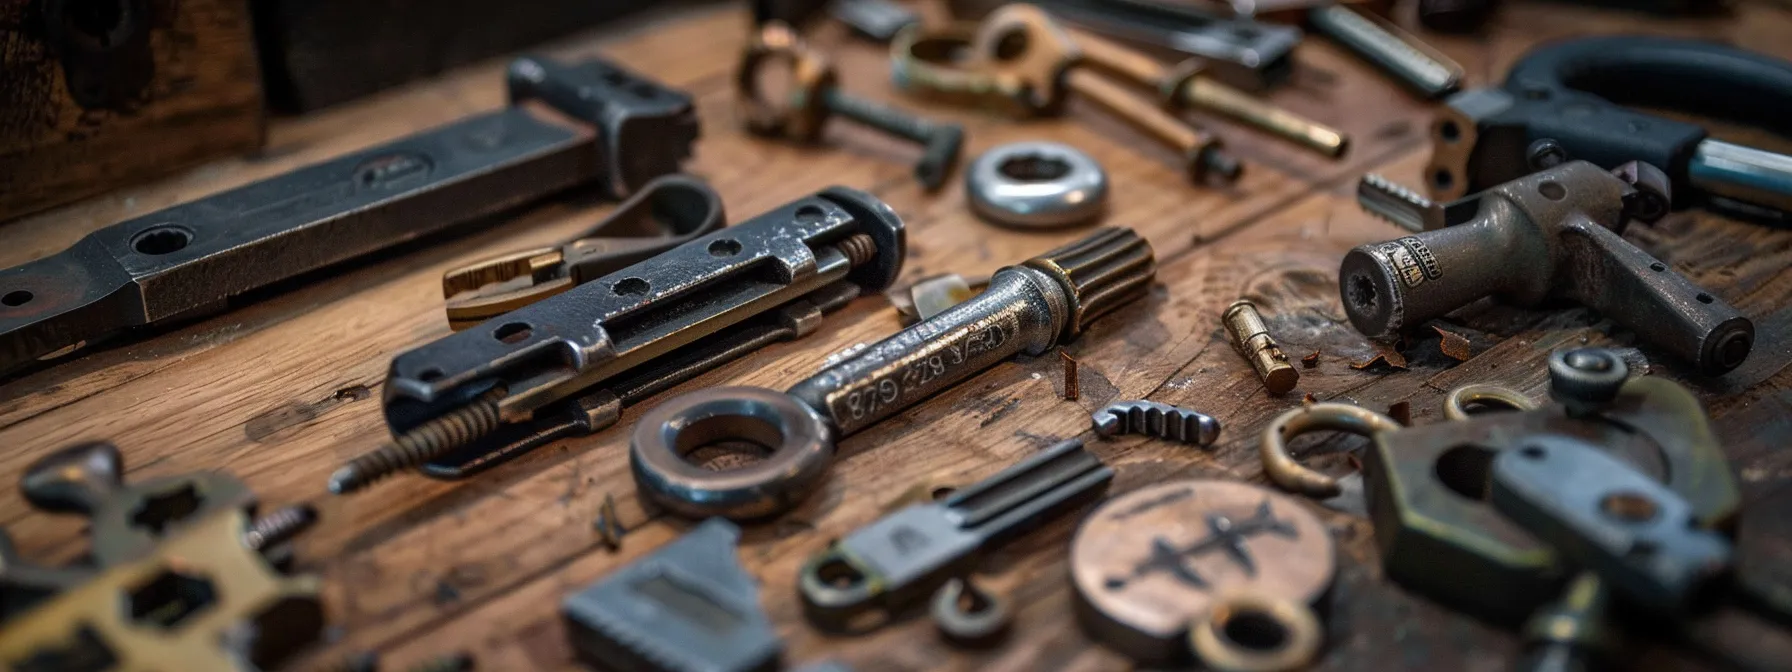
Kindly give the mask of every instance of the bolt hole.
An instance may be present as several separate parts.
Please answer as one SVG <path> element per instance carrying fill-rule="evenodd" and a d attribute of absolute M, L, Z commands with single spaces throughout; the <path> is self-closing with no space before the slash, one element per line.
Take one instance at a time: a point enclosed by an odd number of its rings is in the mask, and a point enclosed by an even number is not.
<path fill-rule="evenodd" d="M 1012 157 L 1003 161 L 998 168 L 998 172 L 1007 177 L 1021 182 L 1041 182 L 1059 179 L 1068 174 L 1070 170 L 1069 164 L 1061 159 L 1039 155 L 1024 155 Z"/>
<path fill-rule="evenodd" d="M 23 305 L 31 301 L 35 297 L 32 292 L 24 290 L 15 290 L 0 297 L 0 305 L 4 305 L 10 307 L 15 307 Z"/>
<path fill-rule="evenodd" d="M 826 214 L 820 207 L 812 205 L 806 205 L 799 208 L 794 215 L 795 221 L 800 224 L 809 225 L 815 224 L 820 222 L 825 218 Z"/>
<path fill-rule="evenodd" d="M 1650 265 L 1651 270 L 1657 272 L 1662 272 L 1666 270 L 1666 266 L 1660 262 L 1655 262 Z"/>
<path fill-rule="evenodd" d="M 648 282 L 640 278 L 635 278 L 631 277 L 622 279 L 614 284 L 612 290 L 616 295 L 623 296 L 637 296 L 647 293 L 650 287 Z"/>
<path fill-rule="evenodd" d="M 942 500 L 947 498 L 956 492 L 956 488 L 949 486 L 941 486 L 933 489 L 930 493 L 930 497 L 934 500 Z"/>
<path fill-rule="evenodd" d="M 1487 500 L 1490 467 L 1495 454 L 1492 449 L 1473 444 L 1459 444 L 1448 449 L 1439 456 L 1434 465 L 1434 475 L 1450 490 L 1470 500 L 1483 501 Z"/>
<path fill-rule="evenodd" d="M 192 484 L 185 484 L 173 490 L 154 494 L 145 498 L 144 502 L 133 512 L 130 520 L 133 526 L 147 530 L 155 536 L 161 536 L 171 527 L 190 517 L 199 510 L 203 502 L 203 498 Z"/>
<path fill-rule="evenodd" d="M 1538 190 L 1541 195 L 1551 200 L 1562 200 L 1566 195 L 1566 189 L 1558 183 L 1551 181 L 1546 181 L 1538 184 Z"/>
<path fill-rule="evenodd" d="M 531 336 L 532 330 L 529 324 L 520 322 L 512 322 L 500 326 L 493 334 L 494 338 L 505 344 L 518 344 Z"/>
<path fill-rule="evenodd" d="M 1431 175 L 1431 181 L 1435 188 L 1440 189 L 1448 189 L 1452 187 L 1454 182 L 1454 175 L 1449 169 L 1439 168 L 1433 171 Z"/>
<path fill-rule="evenodd" d="M 1026 52 L 1030 45 L 1030 39 L 1025 30 L 1016 28 L 1009 31 L 1000 37 L 996 43 L 994 57 L 999 60 L 1010 61 L 1018 58 Z"/>
<path fill-rule="evenodd" d="M 132 241 L 132 246 L 138 253 L 151 256 L 163 255 L 175 252 L 184 248 L 190 243 L 192 235 L 184 229 L 172 226 L 158 226 L 146 230 L 138 234 Z"/>
<path fill-rule="evenodd" d="M 1609 494 L 1600 500 L 1600 510 L 1611 518 L 1630 523 L 1640 523 L 1650 521 L 1658 515 L 1659 509 L 1654 500 L 1642 494 L 1633 492 L 1620 492 Z"/>
<path fill-rule="evenodd" d="M 839 558 L 832 558 L 819 565 L 816 569 L 816 576 L 823 583 L 833 588 L 843 590 L 852 588 L 861 584 L 865 581 L 865 575 L 850 564 Z"/>
<path fill-rule="evenodd" d="M 1290 637 L 1287 627 L 1271 615 L 1254 609 L 1242 609 L 1227 616 L 1218 629 L 1218 633 L 1234 644 L 1247 649 L 1258 651 L 1275 651 L 1286 645 Z"/>
<path fill-rule="evenodd" d="M 1534 446 L 1527 446 L 1520 451 L 1523 456 L 1529 459 L 1536 460 L 1540 460 L 1545 457 L 1546 451 L 1540 447 Z"/>
<path fill-rule="evenodd" d="M 415 374 L 417 379 L 424 382 L 431 382 L 440 379 L 445 375 L 442 370 L 435 368 L 427 368 Z"/>
<path fill-rule="evenodd" d="M 710 243 L 707 249 L 710 255 L 716 257 L 727 257 L 737 255 L 742 249 L 741 244 L 737 241 L 730 239 L 719 239 Z"/>
<path fill-rule="evenodd" d="M 1454 121 L 1450 120 L 1446 120 L 1439 123 L 1438 130 L 1440 138 L 1447 143 L 1457 143 L 1461 138 L 1461 131 L 1460 126 Z"/>
<path fill-rule="evenodd" d="M 1370 278 L 1364 275 L 1353 275 L 1350 280 L 1349 285 L 1348 297 L 1352 304 L 1362 311 L 1371 312 L 1375 310 L 1378 296 L 1374 283 Z"/>
<path fill-rule="evenodd" d="M 1695 298 L 1701 303 L 1710 304 L 1714 302 L 1714 298 L 1710 295 L 1706 293 L 1698 293 Z"/>

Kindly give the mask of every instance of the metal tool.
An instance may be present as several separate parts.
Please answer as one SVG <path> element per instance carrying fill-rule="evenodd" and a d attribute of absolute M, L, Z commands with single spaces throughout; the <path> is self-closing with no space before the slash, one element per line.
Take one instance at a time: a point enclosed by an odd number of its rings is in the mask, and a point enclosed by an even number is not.
<path fill-rule="evenodd" d="M 662 548 L 614 572 L 598 582 L 566 597 L 560 604 L 573 648 L 580 661 L 595 668 L 660 672 L 749 672 L 778 669 L 784 646 L 770 620 L 761 609 L 757 581 L 740 564 L 736 555 L 740 529 L 724 519 L 709 519 Z"/>
<path fill-rule="evenodd" d="M 789 26 L 775 22 L 764 25 L 744 51 L 736 77 L 737 102 L 747 129 L 763 135 L 792 138 L 802 142 L 815 142 L 829 117 L 836 115 L 924 146 L 923 154 L 913 168 L 916 179 L 929 191 L 943 186 L 959 156 L 963 141 L 963 128 L 956 124 L 930 121 L 891 107 L 848 95 L 838 90 L 834 68 L 822 55 L 809 48 Z M 762 68 L 784 67 L 790 80 L 790 90 L 781 94 L 762 90 Z"/>
<path fill-rule="evenodd" d="M 652 410 L 637 423 L 631 446 L 631 467 L 641 494 L 685 516 L 761 517 L 782 512 L 800 500 L 820 481 L 838 441 L 1022 352 L 1036 356 L 1079 336 L 1094 320 L 1144 295 L 1156 271 L 1150 245 L 1129 229 L 1103 228 L 1086 238 L 997 272 L 982 294 L 851 355 L 781 393 L 757 388 L 714 388 L 673 398 Z M 702 444 L 741 438 L 772 449 L 764 463 L 718 473 L 690 463 L 683 456 Z"/>
<path fill-rule="evenodd" d="M 1676 208 L 1703 205 L 1746 217 L 1786 221 L 1792 208 L 1792 157 L 1711 138 L 1707 130 L 1696 124 L 1630 110 L 1627 105 L 1678 111 L 1757 127 L 1792 137 L 1792 123 L 1782 111 L 1792 107 L 1792 63 L 1719 43 L 1659 37 L 1608 36 L 1571 39 L 1536 49 L 1514 64 L 1501 88 L 1474 89 L 1451 98 L 1432 128 L 1433 152 L 1427 171 L 1428 187 L 1435 198 L 1453 199 L 1519 178 L 1533 170 L 1528 149 L 1539 140 L 1554 140 L 1568 155 L 1610 169 L 1635 160 L 1659 167 L 1667 175 Z"/>
<path fill-rule="evenodd" d="M 1371 338 L 1392 338 L 1404 330 L 1489 295 L 1519 306 L 1535 306 L 1562 297 L 1598 311 L 1656 346 L 1695 365 L 1702 375 L 1719 375 L 1741 365 L 1753 347 L 1754 327 L 1748 318 L 1619 236 L 1630 220 L 1651 221 L 1665 214 L 1668 195 L 1662 174 L 1645 164 L 1629 163 L 1610 173 L 1584 161 L 1573 161 L 1513 181 L 1444 207 L 1444 227 L 1390 241 L 1359 246 L 1344 257 L 1339 273 L 1340 295 L 1351 324 Z"/>
<path fill-rule="evenodd" d="M 973 161 L 966 173 L 966 196 L 974 213 L 992 223 L 1026 229 L 1061 227 L 1090 222 L 1100 217 L 1105 210 L 1109 190 L 1107 173 L 1092 157 L 1070 146 L 1053 142 L 1031 141 L 1006 144 L 990 149 Z"/>
<path fill-rule="evenodd" d="M 1015 79 L 1031 99 L 1033 108 L 1048 111 L 1061 109 L 1071 95 L 1092 101 L 1140 131 L 1178 151 L 1192 180 L 1198 184 L 1213 180 L 1236 181 L 1241 168 L 1214 135 L 1164 111 L 1158 104 L 1131 94 L 1122 86 L 1080 65 L 1096 66 L 1112 74 L 1127 71 L 1114 63 L 1123 49 L 1105 42 L 1106 51 L 1087 52 L 1079 36 L 1056 22 L 1050 15 L 1034 5 L 1011 2 L 985 17 L 975 30 L 970 47 L 971 69 Z M 1183 87 L 1194 92 L 1195 86 L 1178 80 L 1162 97 L 1169 100 L 1181 99 Z M 1161 83 L 1155 80 L 1144 83 L 1155 87 Z"/>
<path fill-rule="evenodd" d="M 1365 211 L 1380 217 L 1401 228 L 1414 233 L 1442 228 L 1445 226 L 1443 208 L 1413 191 L 1378 174 L 1367 173 L 1359 181 L 1356 195 L 1358 205 Z"/>
<path fill-rule="evenodd" d="M 1220 15 L 1186 3 L 1153 2 L 1148 0 L 1040 0 L 1042 6 L 1071 23 L 1118 38 L 1171 50 L 1206 61 L 1216 80 L 1250 91 L 1263 91 L 1283 84 L 1294 71 L 1292 53 L 1303 37 L 1300 29 Z"/>
<path fill-rule="evenodd" d="M 1105 501 L 1080 523 L 1070 548 L 1070 566 L 1079 623 L 1097 639 L 1144 665 L 1174 665 L 1190 659 L 1190 625 L 1213 614 L 1232 595 L 1248 591 L 1308 606 L 1320 601 L 1329 590 L 1336 567 L 1332 537 L 1320 520 L 1298 502 L 1263 488 L 1236 482 L 1211 480 L 1181 480 L 1144 487 Z"/>
<path fill-rule="evenodd" d="M 1306 24 L 1316 32 L 1331 38 L 1360 57 L 1391 75 L 1399 82 L 1427 98 L 1434 99 L 1448 95 L 1458 90 L 1464 77 L 1464 69 L 1447 56 L 1389 22 L 1340 5 L 1313 7 L 1305 13 Z"/>
<path fill-rule="evenodd" d="M 1219 422 L 1213 417 L 1194 411 L 1166 404 L 1142 400 L 1130 400 L 1113 403 L 1092 415 L 1093 428 L 1101 437 L 1110 437 L 1122 434 L 1143 434 L 1205 447 L 1212 444 L 1221 430 Z"/>
<path fill-rule="evenodd" d="M 1288 454 L 1287 445 L 1295 437 L 1311 431 L 1332 430 L 1367 436 L 1400 430 L 1404 426 L 1392 418 L 1351 404 L 1329 402 L 1320 402 L 1294 408 L 1273 419 L 1262 432 L 1259 443 L 1259 453 L 1265 474 L 1281 488 L 1316 498 L 1330 498 L 1341 494 L 1340 480 L 1301 465 Z"/>
<path fill-rule="evenodd" d="M 331 477 L 333 491 L 348 492 L 396 471 L 430 462 L 424 473 L 440 477 L 464 477 L 561 437 L 595 432 L 614 423 L 622 409 L 767 344 L 804 336 L 819 327 L 820 317 L 862 293 L 886 288 L 899 274 L 905 247 L 903 224 L 887 205 L 864 192 L 836 187 L 791 202 L 729 228 L 697 238 L 659 256 L 517 310 L 480 328 L 455 333 L 395 357 L 384 390 L 384 409 L 395 443 L 353 461 Z"/>
<path fill-rule="evenodd" d="M 936 627 L 944 638 L 957 645 L 970 648 L 987 648 L 1004 640 L 1013 623 L 1013 615 L 1005 601 L 980 589 L 967 578 L 955 578 L 949 580 L 936 591 L 932 599 L 930 612 Z"/>
<path fill-rule="evenodd" d="M 1207 60 L 1190 59 L 1172 67 L 1164 67 L 1156 59 L 1086 31 L 1062 27 L 1039 6 L 1013 2 L 997 9 L 981 21 L 972 47 L 985 59 L 1030 58 L 1024 53 L 1009 55 L 1010 51 L 1062 50 L 1063 56 L 1150 90 L 1162 105 L 1173 109 L 1192 109 L 1220 114 L 1333 159 L 1347 152 L 1348 140 L 1341 132 L 1302 117 L 1207 77 Z M 1049 40 L 1068 39 L 1065 44 L 1047 46 Z M 1047 86 L 1045 82 L 1033 78 L 1029 83 L 1034 86 Z"/>
<path fill-rule="evenodd" d="M 1366 459 L 1370 512 L 1386 576 L 1439 602 L 1498 623 L 1515 625 L 1561 594 L 1572 574 L 1553 550 L 1488 505 L 1490 471 L 1502 452 L 1522 449 L 1538 437 L 1569 437 L 1592 444 L 1664 484 L 1689 503 L 1700 527 L 1723 529 L 1733 522 L 1742 504 L 1739 489 L 1700 402 L 1688 389 L 1658 376 L 1638 376 L 1619 382 L 1617 394 L 1592 414 L 1570 414 L 1558 404 L 1543 405 L 1539 410 L 1482 414 L 1462 420 L 1376 433 Z M 1578 364 L 1597 371 L 1593 358 L 1618 359 L 1617 353 L 1607 351 L 1591 356 L 1551 356 L 1551 389 L 1562 395 L 1575 394 L 1568 367 Z M 1593 390 L 1583 401 L 1593 404 L 1600 394 Z"/>
<path fill-rule="evenodd" d="M 1729 541 L 1717 533 L 1700 528 L 1691 504 L 1663 484 L 1592 445 L 1569 437 L 1538 436 L 1527 438 L 1519 449 L 1501 452 L 1492 462 L 1490 499 L 1494 508 L 1580 566 L 1592 569 L 1629 602 L 1670 614 L 1682 613 L 1711 594 L 1715 580 L 1729 567 L 1732 551 Z"/>
<path fill-rule="evenodd" d="M 797 580 L 806 615 L 815 626 L 831 630 L 857 629 L 859 617 L 878 608 L 892 614 L 931 595 L 948 580 L 970 568 L 982 554 L 1103 494 L 1114 473 L 1075 439 L 1059 443 L 941 501 L 907 507 L 852 532 L 806 562 Z"/>
<path fill-rule="evenodd" d="M 697 122 L 689 96 L 599 60 L 568 66 L 525 56 L 512 62 L 506 78 L 513 105 L 279 176 L 122 222 L 90 234 L 65 251 L 0 272 L 0 373 L 66 354 L 135 328 L 156 327 L 222 310 L 232 298 L 298 275 L 408 241 L 582 185 L 596 184 L 614 196 L 626 196 L 653 177 L 676 171 L 697 135 Z"/>
<path fill-rule="evenodd" d="M 834 0 L 828 3 L 828 12 L 831 17 L 851 28 L 854 33 L 881 43 L 888 43 L 903 29 L 921 22 L 919 13 L 908 7 L 893 0 Z"/>
<path fill-rule="evenodd" d="M 650 258 L 724 226 L 727 221 L 720 197 L 700 179 L 684 175 L 668 175 L 649 182 L 595 225 L 558 246 L 530 249 L 497 256 L 445 272 L 443 287 L 449 326 L 456 331 L 466 329 L 492 318 Z"/>
<path fill-rule="evenodd" d="M 1281 672 L 1311 668 L 1324 639 L 1324 631 L 1311 607 L 1264 590 L 1244 589 L 1224 595 L 1213 601 L 1213 606 L 1190 627 L 1189 643 L 1204 668 L 1218 672 Z"/>
<path fill-rule="evenodd" d="M 886 296 L 897 310 L 902 324 L 908 326 L 930 318 L 979 294 L 988 286 L 990 276 L 985 275 L 968 278 L 958 274 L 944 274 L 920 279 L 910 286 L 888 291 Z"/>
<path fill-rule="evenodd" d="M 1250 362 L 1267 389 L 1273 395 L 1280 395 L 1292 390 L 1299 380 L 1299 373 L 1271 335 L 1254 303 L 1246 299 L 1239 299 L 1230 305 L 1222 315 L 1222 320 L 1235 349 Z"/>

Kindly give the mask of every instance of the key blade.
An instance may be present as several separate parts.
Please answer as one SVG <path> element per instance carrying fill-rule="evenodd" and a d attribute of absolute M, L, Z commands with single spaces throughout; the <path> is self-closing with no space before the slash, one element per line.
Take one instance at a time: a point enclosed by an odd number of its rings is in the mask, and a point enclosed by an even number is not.
<path fill-rule="evenodd" d="M 1082 441 L 1073 439 L 1056 444 L 1045 451 L 953 495 L 942 504 L 959 515 L 960 528 L 973 531 L 992 543 L 1031 529 L 1025 522 L 1045 520 L 1053 510 L 1102 494 L 1115 473 L 1085 449 Z"/>
<path fill-rule="evenodd" d="M 1443 209 L 1432 201 L 1380 175 L 1371 173 L 1363 176 L 1357 187 L 1357 202 L 1362 209 L 1411 232 L 1418 232 L 1443 228 L 1444 216 Z"/>

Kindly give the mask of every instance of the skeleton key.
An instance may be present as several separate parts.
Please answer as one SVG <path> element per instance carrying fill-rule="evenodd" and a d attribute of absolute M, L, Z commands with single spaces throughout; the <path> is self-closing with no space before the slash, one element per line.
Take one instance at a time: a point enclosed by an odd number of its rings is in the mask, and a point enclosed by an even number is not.
<path fill-rule="evenodd" d="M 1067 440 L 943 500 L 904 508 L 861 528 L 809 560 L 799 576 L 799 587 L 809 619 L 822 629 L 849 630 L 861 615 L 879 607 L 891 612 L 926 600 L 941 584 L 968 570 L 981 552 L 1001 544 L 1105 492 L 1115 472 L 1083 448 L 1081 440 Z"/>

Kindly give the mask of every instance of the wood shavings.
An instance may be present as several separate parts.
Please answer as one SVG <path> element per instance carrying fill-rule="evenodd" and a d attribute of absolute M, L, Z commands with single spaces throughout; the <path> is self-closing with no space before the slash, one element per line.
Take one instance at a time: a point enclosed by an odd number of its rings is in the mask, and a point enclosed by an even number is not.
<path fill-rule="evenodd" d="M 1317 350 L 1302 358 L 1301 361 L 1303 368 L 1311 369 L 1316 368 L 1319 360 L 1320 352 Z"/>

